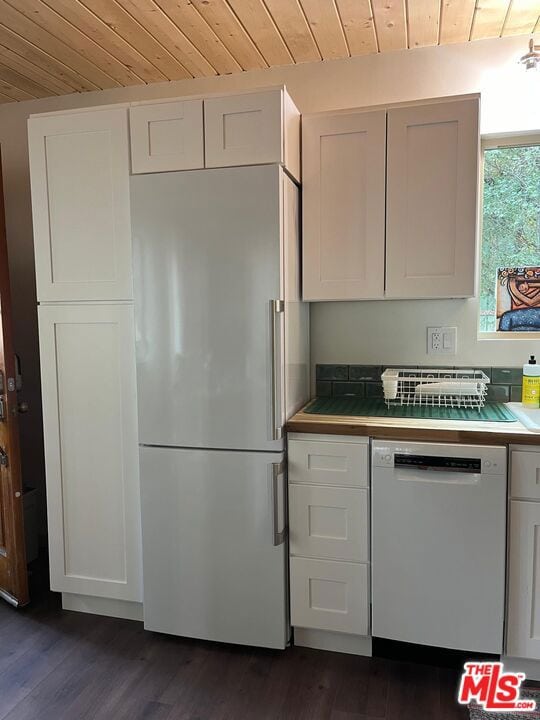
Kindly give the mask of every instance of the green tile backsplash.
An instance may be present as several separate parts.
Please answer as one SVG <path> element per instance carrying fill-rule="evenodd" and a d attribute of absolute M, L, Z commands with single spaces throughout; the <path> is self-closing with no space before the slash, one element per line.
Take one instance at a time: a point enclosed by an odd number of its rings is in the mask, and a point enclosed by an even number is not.
<path fill-rule="evenodd" d="M 365 397 L 369 398 L 383 397 L 381 375 L 386 367 L 411 368 L 411 375 L 414 375 L 414 369 L 428 369 L 434 366 L 391 365 L 387 366 L 371 365 L 341 365 L 317 364 L 316 369 L 316 397 L 346 396 Z M 492 381 L 488 387 L 487 401 L 499 401 L 506 402 L 510 400 L 515 402 L 521 400 L 522 373 L 522 367 L 473 367 L 472 369 L 483 371 Z M 471 369 L 471 366 L 444 366 L 445 369 Z"/>

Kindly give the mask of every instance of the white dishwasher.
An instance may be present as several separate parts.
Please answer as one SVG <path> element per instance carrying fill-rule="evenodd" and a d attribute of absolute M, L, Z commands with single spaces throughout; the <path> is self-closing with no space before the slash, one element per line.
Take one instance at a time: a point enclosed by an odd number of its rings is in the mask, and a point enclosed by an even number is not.
<path fill-rule="evenodd" d="M 507 473 L 506 447 L 374 441 L 372 447 L 372 634 L 378 637 L 439 647 L 490 653 L 501 653 L 503 648 L 506 543 Z"/>

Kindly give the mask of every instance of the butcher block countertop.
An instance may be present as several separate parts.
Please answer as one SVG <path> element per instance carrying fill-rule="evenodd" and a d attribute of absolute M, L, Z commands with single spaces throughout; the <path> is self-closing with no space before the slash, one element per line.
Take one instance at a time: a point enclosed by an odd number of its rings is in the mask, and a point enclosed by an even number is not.
<path fill-rule="evenodd" d="M 514 422 L 499 422 L 419 419 L 308 414 L 301 410 L 288 421 L 286 428 L 287 432 L 366 436 L 377 439 L 474 444 L 506 445 L 511 444 L 540 445 L 540 433 L 531 432 L 518 419 Z"/>

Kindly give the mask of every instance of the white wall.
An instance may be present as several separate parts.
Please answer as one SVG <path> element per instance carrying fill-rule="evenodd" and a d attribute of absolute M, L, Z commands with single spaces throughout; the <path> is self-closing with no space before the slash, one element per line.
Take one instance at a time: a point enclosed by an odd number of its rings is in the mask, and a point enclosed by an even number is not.
<path fill-rule="evenodd" d="M 526 37 L 482 41 L 461 45 L 419 49 L 336 61 L 284 67 L 220 77 L 118 89 L 4 105 L 0 106 L 0 144 L 3 158 L 9 251 L 13 294 L 16 347 L 22 358 L 25 375 L 25 396 L 31 403 L 31 412 L 21 418 L 23 458 L 25 479 L 33 484 L 43 476 L 38 357 L 31 218 L 26 133 L 26 121 L 28 114 L 118 102 L 252 88 L 286 83 L 302 112 L 371 105 L 474 92 L 482 92 L 482 130 L 484 134 L 536 130 L 540 128 L 540 73 L 527 72 L 517 65 L 517 59 L 526 49 Z M 502 365 L 520 363 L 529 351 L 540 353 L 540 342 L 496 340 L 478 342 L 476 338 L 476 301 L 422 301 L 313 304 L 312 313 L 312 362 L 425 362 L 425 326 L 429 324 L 458 325 L 458 353 L 452 363 Z"/>

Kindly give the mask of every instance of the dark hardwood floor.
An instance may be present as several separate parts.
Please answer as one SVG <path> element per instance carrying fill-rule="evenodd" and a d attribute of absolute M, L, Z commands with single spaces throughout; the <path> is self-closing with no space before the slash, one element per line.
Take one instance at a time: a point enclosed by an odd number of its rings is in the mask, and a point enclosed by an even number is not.
<path fill-rule="evenodd" d="M 320 720 L 450 720 L 467 717 L 467 713 L 454 702 L 458 671 L 379 658 L 365 658 L 294 647 L 282 652 L 232 646 L 182 639 L 144 632 L 141 623 L 61 611 L 58 595 L 42 591 L 28 608 L 18 611 L 0 602 L 0 720 L 258 720 L 291 719 Z"/>

